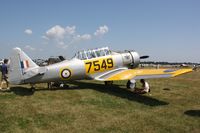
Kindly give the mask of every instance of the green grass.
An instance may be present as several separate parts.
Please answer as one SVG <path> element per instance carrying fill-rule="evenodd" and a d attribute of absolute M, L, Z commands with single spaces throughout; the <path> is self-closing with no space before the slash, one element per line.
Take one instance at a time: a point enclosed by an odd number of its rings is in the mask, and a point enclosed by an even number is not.
<path fill-rule="evenodd" d="M 109 133 L 111 132 L 116 133 L 120 132 L 127 133 L 139 132 L 158 133 L 178 132 L 183 133 L 185 132 L 200 133 L 200 72 L 193 72 L 179 77 L 168 79 L 154 79 L 148 80 L 151 87 L 151 94 L 138 95 L 134 94 L 125 88 L 126 81 L 114 82 L 115 86 L 104 86 L 103 83 L 94 81 L 80 81 L 69 83 L 70 87 L 67 89 L 61 89 L 47 90 L 45 84 L 40 84 L 36 86 L 37 88 L 34 94 L 29 90 L 30 85 L 18 86 L 12 86 L 10 92 L 4 91 L 0 92 L 0 132 L 57 132 L 68 132 L 72 133 L 81 132 L 87 132 L 92 133 L 96 132 L 101 133 Z"/>

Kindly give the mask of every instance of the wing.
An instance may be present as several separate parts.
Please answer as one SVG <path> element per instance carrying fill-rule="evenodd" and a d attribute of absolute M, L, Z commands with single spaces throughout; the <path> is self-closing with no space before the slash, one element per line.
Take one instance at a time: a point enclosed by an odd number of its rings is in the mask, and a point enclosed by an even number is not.
<path fill-rule="evenodd" d="M 186 69 L 116 69 L 112 71 L 105 73 L 94 78 L 97 80 L 104 81 L 124 80 L 139 79 L 159 78 L 163 78 L 174 77 L 185 73 L 192 72 L 192 69 L 188 69 L 190 68 Z"/>

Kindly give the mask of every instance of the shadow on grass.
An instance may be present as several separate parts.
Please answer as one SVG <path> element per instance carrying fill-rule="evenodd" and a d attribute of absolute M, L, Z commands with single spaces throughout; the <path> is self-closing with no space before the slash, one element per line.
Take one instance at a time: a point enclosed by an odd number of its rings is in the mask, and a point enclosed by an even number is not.
<path fill-rule="evenodd" d="M 169 91 L 170 91 L 170 88 L 165 88 L 162 90 Z"/>
<path fill-rule="evenodd" d="M 33 90 L 32 92 L 30 88 L 22 87 L 12 87 L 11 86 L 10 91 L 17 95 L 22 96 L 30 96 L 34 94 Z"/>
<path fill-rule="evenodd" d="M 184 114 L 195 117 L 200 117 L 200 110 L 188 110 L 184 112 Z"/>
<path fill-rule="evenodd" d="M 52 89 L 47 88 L 37 89 L 36 87 L 35 91 L 32 91 L 31 88 L 27 87 L 23 87 L 19 86 L 21 87 L 17 86 L 19 87 L 11 87 L 10 90 L 6 91 L 3 92 L 12 92 L 17 95 L 22 96 L 29 96 L 33 95 L 36 91 L 49 91 L 64 90 L 68 90 L 65 88 L 50 88 Z"/>
<path fill-rule="evenodd" d="M 89 83 L 78 81 L 74 81 L 71 83 L 78 86 L 77 89 L 92 89 L 103 93 L 107 93 L 107 94 L 116 96 L 122 98 L 127 99 L 129 100 L 138 102 L 149 106 L 157 106 L 168 105 L 169 103 L 155 99 L 146 95 L 141 95 L 133 93 L 131 91 L 121 88 L 120 87 L 116 85 L 106 86 L 103 84 Z M 75 87 L 74 89 L 76 89 Z"/>
<path fill-rule="evenodd" d="M 141 103 L 145 105 L 152 106 L 157 106 L 168 105 L 169 103 L 162 101 L 156 99 L 148 96 L 147 95 L 143 95 L 135 94 L 130 91 L 126 89 L 120 88 L 119 86 L 115 85 L 105 86 L 104 84 L 92 83 L 88 83 L 80 81 L 72 81 L 74 82 L 70 82 L 70 84 L 76 85 L 68 88 L 50 88 L 52 89 L 45 88 L 47 89 L 41 88 L 43 89 L 39 88 L 34 91 L 50 91 L 65 90 L 82 89 L 92 89 L 103 93 L 107 93 L 107 94 L 116 96 L 122 98 L 127 99 L 131 101 L 135 101 Z M 10 91 L 14 92 L 16 95 L 25 96 L 30 96 L 34 94 L 34 93 L 31 89 L 24 87 L 12 87 Z"/>

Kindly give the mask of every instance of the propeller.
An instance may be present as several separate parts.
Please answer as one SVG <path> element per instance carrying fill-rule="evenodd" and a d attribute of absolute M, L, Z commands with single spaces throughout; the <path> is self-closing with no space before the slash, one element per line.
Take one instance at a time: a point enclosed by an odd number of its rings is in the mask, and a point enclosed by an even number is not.
<path fill-rule="evenodd" d="M 143 55 L 145 56 L 140 56 L 140 59 L 145 59 L 150 57 L 147 55 Z"/>

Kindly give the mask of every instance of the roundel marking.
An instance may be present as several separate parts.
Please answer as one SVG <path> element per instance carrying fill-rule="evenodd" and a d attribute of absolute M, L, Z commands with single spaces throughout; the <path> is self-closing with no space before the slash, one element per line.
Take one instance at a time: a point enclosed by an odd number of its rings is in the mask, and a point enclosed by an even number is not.
<path fill-rule="evenodd" d="M 68 69 L 66 68 L 61 71 L 61 76 L 63 79 L 67 79 L 71 77 L 71 71 Z"/>
<path fill-rule="evenodd" d="M 174 72 L 178 70 L 175 69 L 168 69 L 166 70 L 163 71 L 167 73 L 170 72 Z"/>

